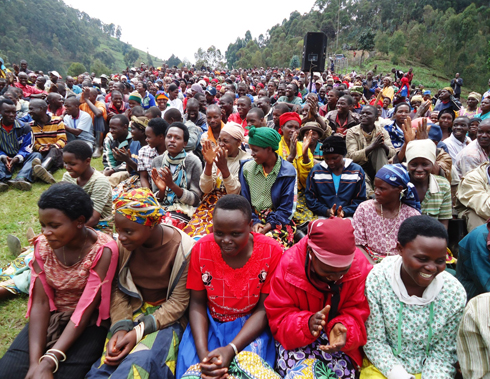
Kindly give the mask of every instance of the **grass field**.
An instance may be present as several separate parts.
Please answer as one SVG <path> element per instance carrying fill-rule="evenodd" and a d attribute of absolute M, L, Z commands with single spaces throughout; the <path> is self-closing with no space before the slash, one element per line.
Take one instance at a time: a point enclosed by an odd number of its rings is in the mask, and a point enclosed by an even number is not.
<path fill-rule="evenodd" d="M 48 188 L 48 184 L 38 183 L 33 184 L 32 191 L 26 192 L 15 190 L 11 190 L 0 194 L 0 265 L 2 266 L 15 259 L 9 252 L 6 243 L 7 235 L 12 234 L 20 238 L 23 246 L 27 245 L 26 231 L 31 226 L 36 233 L 40 233 L 40 227 L 37 216 L 37 202 L 42 192 Z M 0 357 L 3 356 L 13 340 L 26 323 L 25 314 L 27 310 L 27 295 L 22 295 L 10 300 L 0 302 Z M 93 166 L 99 170 L 103 170 L 102 159 L 93 160 Z M 54 176 L 58 182 L 61 180 L 65 170 L 58 170 Z"/>

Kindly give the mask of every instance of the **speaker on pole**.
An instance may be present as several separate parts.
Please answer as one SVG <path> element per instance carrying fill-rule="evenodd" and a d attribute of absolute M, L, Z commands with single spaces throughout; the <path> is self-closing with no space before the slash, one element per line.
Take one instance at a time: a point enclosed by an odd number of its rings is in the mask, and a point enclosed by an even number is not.
<path fill-rule="evenodd" d="M 327 36 L 322 32 L 308 32 L 304 38 L 304 44 L 302 64 L 301 70 L 304 71 L 316 71 L 323 72 L 325 68 L 326 56 L 327 40 Z"/>

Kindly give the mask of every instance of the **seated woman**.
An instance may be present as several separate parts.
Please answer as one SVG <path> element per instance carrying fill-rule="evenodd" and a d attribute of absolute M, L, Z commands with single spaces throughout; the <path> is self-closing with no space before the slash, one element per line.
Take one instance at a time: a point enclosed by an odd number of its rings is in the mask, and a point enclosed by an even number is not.
<path fill-rule="evenodd" d="M 222 377 L 228 375 L 238 377 L 244 363 L 254 364 L 254 372 L 264 371 L 267 377 L 275 376 L 268 365 L 273 366 L 275 357 L 274 342 L 270 333 L 264 303 L 269 291 L 271 278 L 282 255 L 282 247 L 271 238 L 252 232 L 252 212 L 249 202 L 241 195 L 226 195 L 217 201 L 214 213 L 213 226 L 214 234 L 207 235 L 196 244 L 192 252 L 187 283 L 187 288 L 191 290 L 190 310 L 189 315 L 190 322 L 183 336 L 178 353 L 176 378 Z"/>
<path fill-rule="evenodd" d="M 346 217 L 352 217 L 360 203 L 366 200 L 366 196 L 365 173 L 361 167 L 350 159 L 344 158 L 347 152 L 345 140 L 339 136 L 330 136 L 323 143 L 323 162 L 314 166 L 307 178 L 305 194 L 308 208 L 318 217 L 326 218 L 335 215 L 335 208 L 342 208 L 342 214 Z"/>
<path fill-rule="evenodd" d="M 402 222 L 409 217 L 419 215 L 421 208 L 417 193 L 405 168 L 399 164 L 394 165 L 387 165 L 380 169 L 376 175 L 374 182 L 374 189 L 375 199 L 366 201 L 359 205 L 354 215 L 353 222 L 356 245 L 366 252 L 368 259 L 373 264 L 381 262 L 385 257 L 398 254 L 397 241 L 398 230 Z"/>
<path fill-rule="evenodd" d="M 296 171 L 293 165 L 276 154 L 281 138 L 278 132 L 273 129 L 264 127 L 256 128 L 252 126 L 249 130 L 248 137 L 253 160 L 249 160 L 241 164 L 239 175 L 241 186 L 241 193 L 251 204 L 253 211 L 252 217 L 253 225 L 253 232 L 271 236 L 287 248 L 293 245 L 293 239 L 296 227 L 291 220 L 295 207 L 295 199 L 297 191 L 296 178 Z"/>
<path fill-rule="evenodd" d="M 68 183 L 59 183 L 53 185 L 41 195 L 38 205 L 42 234 L 34 242 L 35 249 L 34 258 L 30 263 L 32 274 L 27 316 L 32 316 L 29 323 L 20 333 L 0 361 L 0 378 L 65 378 L 82 379 L 103 350 L 104 339 L 107 332 L 105 320 L 109 319 L 111 287 L 117 264 L 118 252 L 116 244 L 111 237 L 86 226 L 86 221 L 93 216 L 92 200 L 79 186 Z"/>
<path fill-rule="evenodd" d="M 166 150 L 162 155 L 155 158 L 152 162 L 152 189 L 163 208 L 167 212 L 166 223 L 170 223 L 182 230 L 188 223 L 200 201 L 201 192 L 199 186 L 199 179 L 202 172 L 202 166 L 200 160 L 193 154 L 187 153 L 184 149 L 189 139 L 189 133 L 187 128 L 182 122 L 175 122 L 167 128 L 166 138 Z"/>
<path fill-rule="evenodd" d="M 68 182 L 80 186 L 91 198 L 93 205 L 93 212 L 91 217 L 86 221 L 85 225 L 107 234 L 112 237 L 113 233 L 112 200 L 112 190 L 108 178 L 104 175 L 91 167 L 92 148 L 84 141 L 80 140 L 77 140 L 67 143 L 63 149 L 63 157 L 64 165 L 67 171 L 63 176 L 63 182 Z M 0 299 L 23 293 L 29 294 L 30 272 L 29 263 L 32 259 L 34 255 L 34 248 L 29 246 L 11 263 L 6 267 L 0 270 Z"/>
<path fill-rule="evenodd" d="M 366 343 L 366 332 L 364 324 L 369 314 L 369 309 L 364 293 L 364 283 L 369 272 L 372 267 L 362 253 L 356 248 L 352 225 L 350 221 L 335 217 L 324 220 L 315 220 L 309 224 L 308 235 L 284 254 L 272 279 L 269 297 L 264 301 L 272 333 L 275 340 L 277 353 L 275 369 L 281 375 L 293 378 L 302 374 L 313 371 L 313 375 L 304 377 L 325 378 L 357 378 L 357 370 L 362 362 L 361 347 Z"/>
<path fill-rule="evenodd" d="M 483 293 L 490 292 L 490 254 L 488 246 L 489 224 L 486 223 L 474 229 L 459 242 L 459 249 L 458 260 L 456 268 L 456 277 L 464 287 L 466 291 L 468 301 L 477 296 Z"/>
<path fill-rule="evenodd" d="M 165 213 L 152 193 L 145 187 L 120 194 L 114 201 L 116 227 L 118 232 L 119 264 L 116 284 L 113 290 L 111 308 L 111 326 L 103 356 L 93 366 L 86 378 L 120 378 L 137 377 L 135 372 L 143 378 L 174 378 L 176 353 L 187 321 L 184 316 L 189 300 L 189 292 L 186 288 L 189 255 L 195 241 L 174 226 L 160 224 Z"/>
<path fill-rule="evenodd" d="M 303 142 L 306 132 L 312 131 L 309 146 L 308 144 L 309 151 L 313 156 L 314 165 L 322 162 L 323 160 L 322 142 L 326 136 L 331 134 L 331 131 L 325 131 L 321 128 L 320 124 L 316 122 L 311 121 L 305 123 L 301 128 L 298 135 L 298 139 Z"/>
<path fill-rule="evenodd" d="M 421 213 L 432 217 L 440 221 L 447 229 L 449 220 L 452 219 L 452 212 L 451 189 L 450 184 L 447 179 L 431 173 L 433 166 L 436 161 L 436 147 L 433 141 L 429 139 L 415 140 L 408 143 L 406 151 L 406 159 L 410 180 L 414 185 L 418 195 L 421 205 Z"/>
<path fill-rule="evenodd" d="M 205 162 L 204 170 L 200 178 L 199 185 L 201 190 L 205 195 L 199 206 L 188 224 L 183 230 L 187 234 L 194 238 L 199 238 L 212 233 L 212 220 L 214 207 L 219 198 L 227 194 L 239 194 L 241 189 L 238 173 L 240 166 L 240 161 L 251 156 L 247 153 L 239 148 L 244 139 L 244 132 L 242 126 L 233 122 L 229 122 L 221 129 L 218 140 L 218 146 L 213 146 L 210 140 L 205 141 L 203 145 L 203 154 Z"/>
<path fill-rule="evenodd" d="M 282 136 L 277 153 L 282 158 L 293 164 L 296 170 L 298 182 L 297 206 L 294 214 L 293 219 L 298 226 L 308 223 L 314 216 L 312 212 L 307 208 L 304 193 L 307 177 L 314 164 L 313 156 L 309 149 L 312 132 L 309 132 L 304 136 L 303 143 L 298 141 L 298 136 L 301 126 L 301 118 L 296 112 L 286 112 L 280 116 L 279 120 Z"/>
<path fill-rule="evenodd" d="M 399 228 L 398 237 L 399 256 L 388 257 L 373 268 L 366 281 L 366 296 L 369 302 L 370 314 L 366 323 L 367 339 L 364 349 L 367 358 L 363 363 L 360 379 L 375 378 L 403 379 L 418 378 L 454 378 L 456 371 L 456 335 L 466 302 L 466 295 L 463 287 L 452 275 L 445 271 L 446 265 L 447 231 L 439 222 L 428 216 L 414 216 L 405 220 Z"/>

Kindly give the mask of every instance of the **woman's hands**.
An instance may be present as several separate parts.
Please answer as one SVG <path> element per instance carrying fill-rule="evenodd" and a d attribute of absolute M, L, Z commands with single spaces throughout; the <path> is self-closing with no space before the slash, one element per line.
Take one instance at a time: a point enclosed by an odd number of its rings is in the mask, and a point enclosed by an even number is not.
<path fill-rule="evenodd" d="M 111 338 L 107 344 L 106 351 L 105 363 L 110 366 L 116 366 L 120 364 L 122 360 L 126 357 L 136 344 L 136 332 L 133 330 L 129 332 L 123 331 L 119 331 L 114 334 Z"/>
<path fill-rule="evenodd" d="M 213 147 L 212 142 L 208 140 L 205 140 L 202 146 L 202 149 L 203 157 L 206 163 L 207 164 L 211 166 L 215 160 L 218 147 Z"/>
<path fill-rule="evenodd" d="M 209 379 L 226 378 L 227 376 L 228 368 L 235 355 L 233 348 L 229 345 L 221 347 L 214 350 L 207 355 L 200 364 L 201 372 L 203 379 Z"/>

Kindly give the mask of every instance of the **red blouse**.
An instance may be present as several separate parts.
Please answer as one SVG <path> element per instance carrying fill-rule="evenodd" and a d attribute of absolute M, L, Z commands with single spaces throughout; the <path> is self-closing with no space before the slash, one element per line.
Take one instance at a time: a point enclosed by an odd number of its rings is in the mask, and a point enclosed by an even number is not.
<path fill-rule="evenodd" d="M 269 294 L 270 286 L 270 280 L 277 266 L 282 255 L 282 247 L 273 239 L 257 233 L 252 233 L 254 242 L 253 252 L 249 260 L 242 268 L 234 269 L 227 264 L 222 257 L 221 250 L 214 240 L 213 233 L 199 240 L 193 248 L 191 256 L 187 282 L 187 289 L 198 291 L 206 290 L 209 310 L 213 319 L 223 322 L 231 321 L 249 314 L 252 312 L 259 300 L 261 293 Z"/>

